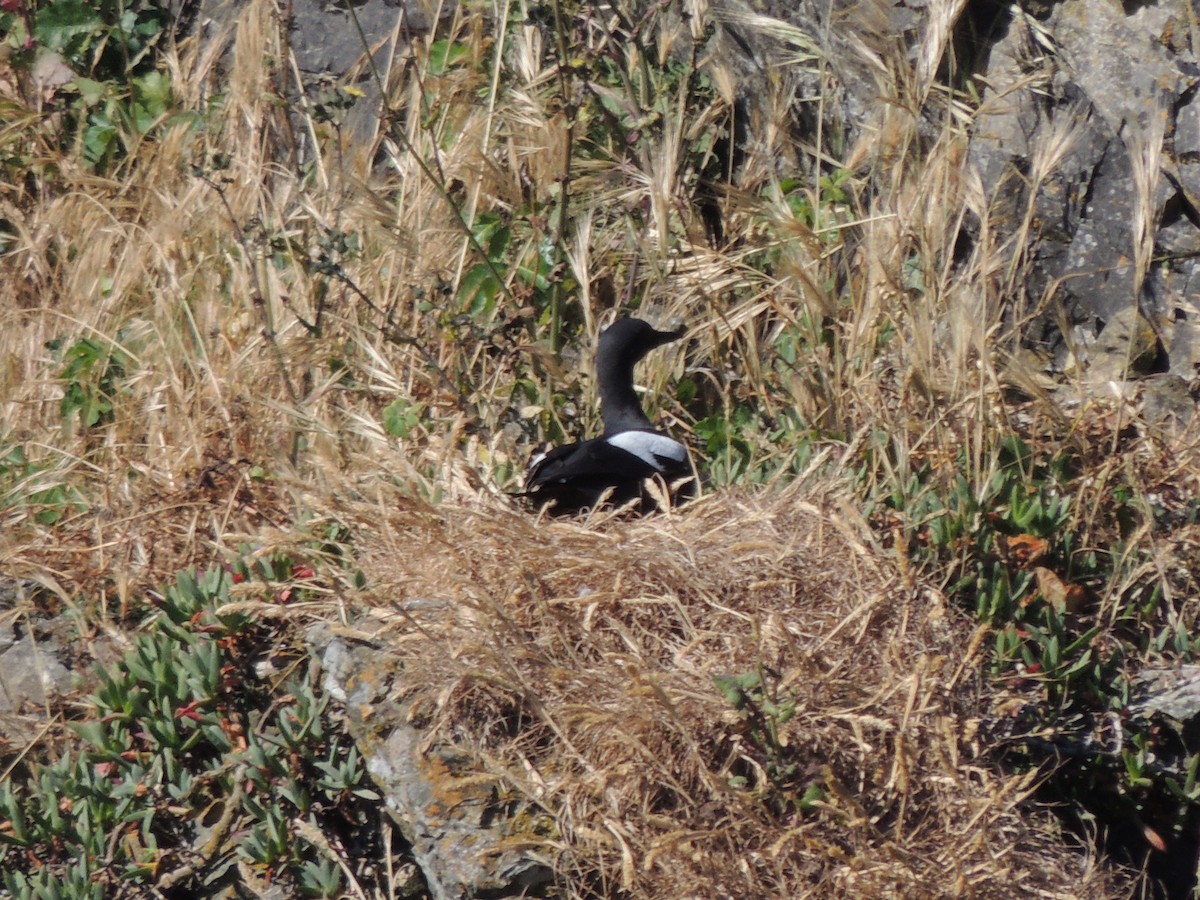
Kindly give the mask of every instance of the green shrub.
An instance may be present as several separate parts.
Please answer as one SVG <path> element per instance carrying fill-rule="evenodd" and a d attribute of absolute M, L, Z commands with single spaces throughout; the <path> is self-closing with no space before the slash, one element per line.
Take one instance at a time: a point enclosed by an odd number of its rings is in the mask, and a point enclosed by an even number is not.
<path fill-rule="evenodd" d="M 1154 567 L 1145 565 L 1145 551 L 1125 545 L 1146 510 L 1137 506 L 1135 484 L 1106 485 L 1077 453 L 1063 449 L 1037 451 L 1011 433 L 998 439 L 982 465 L 972 466 L 966 452 L 960 452 L 951 471 L 936 472 L 928 464 L 907 475 L 880 479 L 890 486 L 880 524 L 891 515 L 911 540 L 907 552 L 932 571 L 942 571 L 946 592 L 992 631 L 986 669 L 994 682 L 996 717 L 986 725 L 990 745 L 1013 766 L 1047 768 L 1044 794 L 1062 807 L 1068 818 L 1112 827 L 1124 820 L 1142 822 L 1152 843 L 1179 836 L 1197 796 L 1196 777 L 1200 756 L 1177 731 L 1131 714 L 1131 679 L 1140 664 L 1165 655 L 1186 662 L 1195 658 L 1195 640 L 1168 604 Z"/>
<path fill-rule="evenodd" d="M 232 572 L 214 568 L 198 578 L 184 572 L 157 600 L 158 611 L 121 662 L 98 672 L 99 685 L 85 704 L 86 716 L 72 725 L 79 740 L 54 762 L 28 765 L 0 786 L 0 851 L 6 888 L 17 897 L 101 897 L 120 884 L 186 890 L 197 896 L 240 877 L 239 866 L 304 896 L 337 896 L 345 887 L 342 869 L 326 848 L 343 847 L 361 856 L 379 852 L 374 805 L 379 796 L 369 787 L 360 757 L 333 719 L 303 660 L 264 627 L 242 613 L 219 611 L 229 601 L 231 585 L 251 575 L 242 567 Z M 285 679 L 273 673 L 280 662 L 293 674 Z M 324 847 L 311 843 L 313 834 L 323 835 Z"/>
<path fill-rule="evenodd" d="M 159 68 L 159 57 L 173 26 L 169 4 L 151 0 L 51 0 L 37 4 L 29 0 L 15 0 L 0 6 L 0 30 L 16 68 L 29 74 L 40 59 L 52 57 L 74 77 L 59 86 L 60 102 L 69 114 L 61 120 L 65 135 L 74 131 L 86 163 L 103 171 L 128 153 L 140 140 L 168 121 L 177 121 L 170 78 Z"/>

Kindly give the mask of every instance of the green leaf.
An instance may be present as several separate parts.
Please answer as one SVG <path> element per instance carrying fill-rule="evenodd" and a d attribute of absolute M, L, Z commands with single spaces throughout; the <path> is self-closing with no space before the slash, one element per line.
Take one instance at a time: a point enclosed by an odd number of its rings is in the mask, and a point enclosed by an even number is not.
<path fill-rule="evenodd" d="M 482 262 L 472 267 L 464 276 L 460 284 L 458 296 L 459 308 L 464 310 L 477 319 L 490 319 L 495 307 L 495 300 L 502 288 L 490 267 Z"/>
<path fill-rule="evenodd" d="M 813 810 L 817 803 L 824 801 L 826 795 L 823 789 L 819 786 L 815 784 L 809 784 L 803 793 L 800 800 L 800 807 L 802 811 L 809 812 Z"/>
<path fill-rule="evenodd" d="M 106 161 L 111 151 L 115 149 L 118 135 L 116 127 L 109 123 L 106 116 L 92 118 L 92 124 L 85 130 L 83 139 L 84 147 L 84 156 L 88 163 L 94 166 L 100 165 Z"/>
<path fill-rule="evenodd" d="M 403 398 L 398 398 L 383 409 L 382 423 L 387 434 L 393 437 L 401 439 L 407 438 L 420 421 L 420 407 Z"/>
<path fill-rule="evenodd" d="M 80 39 L 102 31 L 106 26 L 96 7 L 80 0 L 57 0 L 38 9 L 34 29 L 34 37 L 36 42 L 50 49 L 61 50 L 70 44 L 81 45 Z"/>
<path fill-rule="evenodd" d="M 96 106 L 109 95 L 111 89 L 109 85 L 89 78 L 79 77 L 73 82 L 80 93 L 82 102 L 87 106 Z"/>
<path fill-rule="evenodd" d="M 469 58 L 470 50 L 466 45 L 444 39 L 436 42 L 430 47 L 428 74 L 436 76 L 443 75 L 449 69 L 461 65 Z"/>
<path fill-rule="evenodd" d="M 155 71 L 139 77 L 133 81 L 133 89 L 135 101 L 146 110 L 147 114 L 157 118 L 169 111 L 173 103 L 173 95 L 171 81 L 166 74 Z"/>
<path fill-rule="evenodd" d="M 730 706 L 739 710 L 745 706 L 745 693 L 737 676 L 723 675 L 715 675 L 712 679 L 715 686 Z"/>
<path fill-rule="evenodd" d="M 685 377 L 679 381 L 676 387 L 676 399 L 682 405 L 688 405 L 694 401 L 698 392 L 698 388 L 694 380 Z"/>

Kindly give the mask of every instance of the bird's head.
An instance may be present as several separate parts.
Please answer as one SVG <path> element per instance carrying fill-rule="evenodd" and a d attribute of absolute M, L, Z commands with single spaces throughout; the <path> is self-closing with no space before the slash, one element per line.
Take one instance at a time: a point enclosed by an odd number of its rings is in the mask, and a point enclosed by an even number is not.
<path fill-rule="evenodd" d="M 600 334 L 598 349 L 598 363 L 603 365 L 606 360 L 612 365 L 622 368 L 631 367 L 639 361 L 648 353 L 655 348 L 679 339 L 686 333 L 686 327 L 682 325 L 671 331 L 659 331 L 641 319 L 631 317 L 616 321 Z"/>

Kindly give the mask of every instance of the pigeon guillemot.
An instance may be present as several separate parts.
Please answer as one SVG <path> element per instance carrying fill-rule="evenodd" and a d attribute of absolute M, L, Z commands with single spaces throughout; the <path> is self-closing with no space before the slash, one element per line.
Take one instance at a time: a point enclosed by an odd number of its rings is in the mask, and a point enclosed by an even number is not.
<path fill-rule="evenodd" d="M 660 475 L 668 493 L 684 500 L 695 492 L 695 478 L 684 445 L 657 430 L 644 413 L 633 387 L 633 368 L 650 350 L 683 337 L 685 328 L 660 332 L 638 318 L 625 318 L 613 324 L 600 335 L 596 364 L 604 430 L 599 437 L 554 448 L 533 458 L 527 469 L 524 494 L 540 507 L 550 506 L 552 515 L 567 515 L 593 508 L 603 502 L 618 508 L 640 498 L 640 511 L 649 512 L 658 507 L 655 499 L 646 488 L 646 480 Z"/>

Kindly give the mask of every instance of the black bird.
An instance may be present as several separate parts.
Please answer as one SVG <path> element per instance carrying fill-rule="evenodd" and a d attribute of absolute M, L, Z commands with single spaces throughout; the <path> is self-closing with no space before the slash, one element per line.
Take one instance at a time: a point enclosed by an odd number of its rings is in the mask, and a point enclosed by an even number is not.
<path fill-rule="evenodd" d="M 638 318 L 628 318 L 615 322 L 600 335 L 597 356 L 598 383 L 604 429 L 599 437 L 554 448 L 533 458 L 527 468 L 524 494 L 540 507 L 551 505 L 553 515 L 569 515 L 605 503 L 618 507 L 640 498 L 640 512 L 651 512 L 657 505 L 645 485 L 646 480 L 660 475 L 669 490 L 677 480 L 691 476 L 689 482 L 680 486 L 676 494 L 682 500 L 694 493 L 696 480 L 683 444 L 656 430 L 644 413 L 633 387 L 633 368 L 650 350 L 683 337 L 686 328 L 660 332 Z"/>

